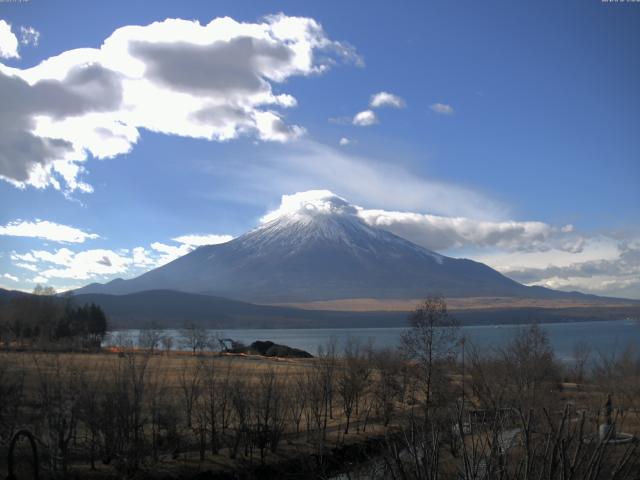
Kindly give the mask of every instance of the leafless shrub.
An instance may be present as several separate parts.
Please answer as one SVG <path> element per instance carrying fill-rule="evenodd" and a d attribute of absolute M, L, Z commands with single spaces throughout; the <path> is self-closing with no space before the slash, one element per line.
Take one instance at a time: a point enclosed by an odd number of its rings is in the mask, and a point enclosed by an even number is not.
<path fill-rule="evenodd" d="M 149 360 L 149 356 L 130 353 L 123 353 L 110 365 L 108 380 L 105 385 L 99 413 L 101 417 L 100 425 L 102 441 L 103 457 L 103 462 L 108 463 L 115 461 L 116 468 L 125 475 L 132 475 L 139 469 L 142 462 L 148 453 L 148 445 L 145 433 L 145 426 L 148 421 L 145 408 L 147 400 L 146 379 Z"/>
<path fill-rule="evenodd" d="M 188 350 L 192 352 L 193 355 L 200 353 L 212 347 L 213 341 L 206 329 L 203 328 L 193 323 L 186 323 L 180 331 L 181 341 L 181 345 Z"/>
<path fill-rule="evenodd" d="M 49 468 L 54 474 L 59 472 L 64 476 L 67 472 L 70 443 L 77 424 L 80 402 L 80 386 L 77 380 L 77 370 L 70 357 L 64 357 L 59 354 L 39 357 L 33 356 L 37 369 L 37 403 L 39 411 L 42 430 L 42 438 L 46 445 L 49 456 Z"/>
<path fill-rule="evenodd" d="M 19 408 L 23 400 L 24 373 L 19 366 L 15 366 L 11 365 L 5 354 L 0 354 L 0 443 L 6 443 L 13 435 L 17 426 Z"/>
<path fill-rule="evenodd" d="M 633 413 L 640 419 L 640 352 L 635 345 L 631 344 L 621 351 L 601 352 L 594 358 L 593 373 L 593 380 L 607 392 L 613 395 L 618 405 L 625 410 Z"/>
<path fill-rule="evenodd" d="M 154 354 L 156 350 L 160 345 L 162 337 L 163 339 L 162 331 L 158 325 L 154 322 L 151 322 L 142 329 L 140 330 L 138 338 L 138 347 L 145 350 L 151 354 Z"/>
<path fill-rule="evenodd" d="M 372 361 L 377 374 L 373 381 L 373 388 L 372 392 L 375 405 L 376 414 L 381 418 L 384 426 L 388 426 L 398 409 L 398 404 L 404 400 L 404 386 L 402 380 L 404 377 L 403 373 L 406 369 L 406 365 L 398 351 L 394 349 L 384 349 L 374 353 Z"/>
<path fill-rule="evenodd" d="M 359 341 L 353 338 L 349 338 L 346 343 L 340 367 L 337 372 L 337 391 L 342 402 L 342 409 L 345 419 L 345 423 L 344 434 L 348 434 L 351 420 L 354 413 L 358 415 L 363 397 L 371 379 L 372 365 L 364 349 Z"/>
<path fill-rule="evenodd" d="M 581 383 L 585 381 L 589 372 L 589 362 L 592 357 L 592 348 L 588 343 L 580 342 L 575 345 L 573 349 L 573 357 L 570 365 L 568 369 L 569 378 L 578 383 Z"/>

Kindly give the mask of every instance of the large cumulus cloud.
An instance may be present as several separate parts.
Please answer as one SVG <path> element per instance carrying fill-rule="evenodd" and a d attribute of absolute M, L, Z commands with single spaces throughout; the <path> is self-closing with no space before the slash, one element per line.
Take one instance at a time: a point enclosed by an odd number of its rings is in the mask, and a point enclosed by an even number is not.
<path fill-rule="evenodd" d="M 70 117 L 80 117 L 88 113 L 110 111 L 118 108 L 122 100 L 122 89 L 117 74 L 97 64 L 72 67 L 62 80 L 52 79 L 42 79 L 30 84 L 18 76 L 0 74 L 0 102 L 3 107 L 0 114 L 0 175 L 17 185 L 31 184 L 40 187 L 52 182 L 57 186 L 57 181 L 48 175 L 49 166 L 55 162 L 66 159 L 73 160 L 74 145 L 71 140 L 63 137 L 43 135 L 36 132 L 39 117 L 49 118 L 51 122 L 58 122 Z M 75 188 L 74 178 L 70 177 L 68 182 Z"/>
<path fill-rule="evenodd" d="M 293 76 L 304 76 L 322 73 L 338 60 L 358 61 L 357 55 L 348 45 L 330 40 L 316 21 L 308 18 L 290 17 L 281 14 L 267 17 L 258 23 L 242 23 L 229 18 L 218 18 L 205 25 L 195 21 L 170 19 L 145 26 L 128 26 L 117 29 L 98 49 L 85 48 L 68 51 L 27 69 L 13 68 L 0 64 L 0 177 L 20 187 L 30 186 L 90 190 L 89 186 L 81 182 L 82 164 L 89 154 L 99 158 L 107 158 L 128 152 L 138 140 L 140 128 L 160 133 L 219 141 L 250 135 L 265 141 L 283 142 L 301 135 L 303 128 L 286 123 L 282 109 L 296 106 L 296 99 L 285 93 L 275 93 L 273 87 Z"/>

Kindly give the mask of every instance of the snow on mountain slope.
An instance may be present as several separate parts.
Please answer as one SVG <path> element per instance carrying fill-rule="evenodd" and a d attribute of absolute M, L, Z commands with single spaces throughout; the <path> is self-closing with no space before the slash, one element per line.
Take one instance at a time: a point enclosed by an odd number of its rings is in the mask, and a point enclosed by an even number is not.
<path fill-rule="evenodd" d="M 119 294 L 156 289 L 169 289 L 195 293 L 204 293 L 263 303 L 328 300 L 350 298 L 418 298 L 428 294 L 440 294 L 457 297 L 476 296 L 550 297 L 566 295 L 545 289 L 525 287 L 483 264 L 469 260 L 445 257 L 412 243 L 389 232 L 366 224 L 357 214 L 357 209 L 344 199 L 324 190 L 318 190 L 283 197 L 281 208 L 263 217 L 259 227 L 227 243 L 201 247 L 170 263 L 130 280 L 117 280 L 104 285 L 94 284 L 80 289 L 78 293 L 104 293 Z"/>

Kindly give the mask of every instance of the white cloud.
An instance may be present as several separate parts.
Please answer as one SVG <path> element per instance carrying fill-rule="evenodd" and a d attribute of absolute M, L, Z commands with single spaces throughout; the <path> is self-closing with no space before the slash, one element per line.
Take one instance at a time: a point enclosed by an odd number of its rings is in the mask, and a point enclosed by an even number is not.
<path fill-rule="evenodd" d="M 260 219 L 260 222 L 264 224 L 284 216 L 303 218 L 311 217 L 315 215 L 357 215 L 357 208 L 351 205 L 343 198 L 328 190 L 311 190 L 287 195 L 282 195 L 280 205 L 276 209 L 269 212 Z"/>
<path fill-rule="evenodd" d="M 507 251 L 547 251 L 553 248 L 563 251 L 577 253 L 576 248 L 567 248 L 583 238 L 578 236 L 572 243 L 567 235 L 575 236 L 564 227 L 555 227 L 542 222 L 528 221 L 490 221 L 461 217 L 450 217 L 410 212 L 391 211 L 376 209 L 367 209 L 350 203 L 345 199 L 327 190 L 311 190 L 282 196 L 280 206 L 261 218 L 261 223 L 267 222 L 284 215 L 306 215 L 310 213 L 328 213 L 352 215 L 358 217 L 369 225 L 389 231 L 426 248 L 439 251 L 450 249 L 495 247 Z"/>
<path fill-rule="evenodd" d="M 171 239 L 180 245 L 172 245 L 161 242 L 153 242 L 148 249 L 141 247 L 137 247 L 133 248 L 131 254 L 132 266 L 139 268 L 155 268 L 161 266 L 187 254 L 199 246 L 211 245 L 225 243 L 235 238 L 231 235 L 219 234 L 185 234 Z"/>
<path fill-rule="evenodd" d="M 430 104 L 430 109 L 436 113 L 446 115 L 451 115 L 455 112 L 452 106 L 447 104 L 439 103 L 435 103 L 431 105 Z"/>
<path fill-rule="evenodd" d="M 359 126 L 369 126 L 379 123 L 376 114 L 371 110 L 366 110 L 358 113 L 353 117 L 352 124 Z"/>
<path fill-rule="evenodd" d="M 20 29 L 21 38 L 20 39 L 20 43 L 24 45 L 30 45 L 36 47 L 39 45 L 40 33 L 39 31 L 32 27 L 21 26 Z"/>
<path fill-rule="evenodd" d="M 138 140 L 140 128 L 160 133 L 224 142 L 242 136 L 253 136 L 265 141 L 284 142 L 304 134 L 303 127 L 287 124 L 280 110 L 296 106 L 296 99 L 287 93 L 277 94 L 271 88 L 293 76 L 308 76 L 326 72 L 338 59 L 358 63 L 359 59 L 351 47 L 329 39 L 315 19 L 279 15 L 268 16 L 258 23 L 241 23 L 227 17 L 214 19 L 205 26 L 196 21 L 169 19 L 144 26 L 126 26 L 115 30 L 99 49 L 83 48 L 67 51 L 28 69 L 10 68 L 0 63 L 0 86 L 9 100 L 0 111 L 0 177 L 20 187 L 26 186 L 64 188 L 68 190 L 92 191 L 80 178 L 84 171 L 82 164 L 90 154 L 98 158 L 108 158 L 129 152 Z"/>
<path fill-rule="evenodd" d="M 81 243 L 89 239 L 94 239 L 99 238 L 99 235 L 85 232 L 77 228 L 48 221 L 36 219 L 34 222 L 19 220 L 10 222 L 3 226 L 0 224 L 0 235 L 38 238 L 58 242 Z"/>
<path fill-rule="evenodd" d="M 483 252 L 476 255 L 476 259 L 493 267 L 504 273 L 533 268 L 545 268 L 549 266 L 567 267 L 577 263 L 605 260 L 615 260 L 619 255 L 618 241 L 605 236 L 594 236 L 585 241 L 580 251 L 573 251 L 569 249 L 562 249 L 550 244 L 548 249 L 503 251 Z"/>
<path fill-rule="evenodd" d="M 13 33 L 11 29 L 11 25 L 4 20 L 0 19 L 0 58 L 8 59 L 11 58 L 19 58 L 18 47 L 18 40 L 14 33 Z"/>
<path fill-rule="evenodd" d="M 14 282 L 18 282 L 19 280 L 19 278 L 13 275 L 6 273 L 4 275 L 3 273 L 3 278 L 6 278 Z"/>
<path fill-rule="evenodd" d="M 66 248 L 62 248 L 52 252 L 41 250 L 33 250 L 25 254 L 12 253 L 12 259 L 26 263 L 30 263 L 37 267 L 38 275 L 32 280 L 37 283 L 42 283 L 52 278 L 86 280 L 101 276 L 108 276 L 125 273 L 132 263 L 130 258 L 108 249 L 96 249 L 74 252 Z"/>
<path fill-rule="evenodd" d="M 406 104 L 405 100 L 398 96 L 394 94 L 387 92 L 382 91 L 371 96 L 369 107 L 374 108 L 388 107 L 397 108 L 404 108 Z"/>
<path fill-rule="evenodd" d="M 195 249 L 194 245 L 182 244 L 178 246 L 170 245 L 160 242 L 155 242 L 151 244 L 151 248 L 160 254 L 156 259 L 155 266 L 160 266 L 170 262 L 180 257 L 185 255 Z"/>
<path fill-rule="evenodd" d="M 378 208 L 419 212 L 426 211 L 435 214 L 450 216 L 461 216 L 482 219 L 502 219 L 508 215 L 507 209 L 486 196 L 464 187 L 416 175 L 402 167 L 399 163 L 392 163 L 373 157 L 359 156 L 342 148 L 332 147 L 305 139 L 289 145 L 285 148 L 277 147 L 265 149 L 248 161 L 242 158 L 242 167 L 224 168 L 202 165 L 209 174 L 228 180 L 232 178 L 243 198 L 234 199 L 245 201 L 248 196 L 257 206 L 264 206 L 284 192 L 324 189 L 338 192 L 353 203 Z"/>
<path fill-rule="evenodd" d="M 37 272 L 39 268 L 35 265 L 30 263 L 15 261 L 13 262 L 14 266 L 15 266 L 19 268 L 28 270 L 33 272 Z"/>
<path fill-rule="evenodd" d="M 349 116 L 341 116 L 339 117 L 329 117 L 328 122 L 333 124 L 340 125 L 348 125 L 352 124 L 353 117 Z"/>
<path fill-rule="evenodd" d="M 68 248 L 61 248 L 53 251 L 41 250 L 31 250 L 25 253 L 11 252 L 10 258 L 14 266 L 36 274 L 30 281 L 34 283 L 50 283 L 62 279 L 85 280 L 108 280 L 116 276 L 130 277 L 141 274 L 145 271 L 168 263 L 188 253 L 199 246 L 225 242 L 234 238 L 229 235 L 201 234 L 189 234 L 173 238 L 177 245 L 160 242 L 154 242 L 147 248 L 140 246 L 129 249 L 112 250 L 108 249 L 94 249 L 78 251 L 74 251 Z"/>
<path fill-rule="evenodd" d="M 504 259 L 498 268 L 513 279 L 529 285 L 538 285 L 556 289 L 569 290 L 577 290 L 597 294 L 602 294 L 640 299 L 640 239 L 628 242 L 617 242 L 613 239 L 604 237 L 587 240 L 584 250 L 585 255 L 575 255 L 572 259 L 556 255 L 548 259 L 547 263 L 522 262 L 505 265 Z"/>
<path fill-rule="evenodd" d="M 132 262 L 135 267 L 142 267 L 140 268 L 149 267 L 153 267 L 156 265 L 156 261 L 148 250 L 143 247 L 136 247 L 132 249 Z"/>
<path fill-rule="evenodd" d="M 233 239 L 233 236 L 229 235 L 209 234 L 189 234 L 173 238 L 172 240 L 182 244 L 185 244 L 193 246 L 201 246 L 225 243 Z"/>
<path fill-rule="evenodd" d="M 339 144 L 341 146 L 346 146 L 350 144 L 351 142 L 351 140 L 350 139 L 346 137 L 342 137 L 341 139 L 340 137 Z"/>
<path fill-rule="evenodd" d="M 533 221 L 489 221 L 463 217 L 449 217 L 409 212 L 359 209 L 359 214 L 367 223 L 390 231 L 432 250 L 458 249 L 473 247 L 495 247 L 510 251 L 545 251 L 550 249 L 552 244 L 562 251 L 578 251 L 582 244 L 582 237 L 568 238 L 562 227 L 555 227 L 543 222 Z"/>
<path fill-rule="evenodd" d="M 211 245 L 225 243 L 235 238 L 231 235 L 209 234 L 188 234 L 173 238 L 172 241 L 176 242 L 180 245 L 172 245 L 161 242 L 155 242 L 150 245 L 150 250 L 143 247 L 136 247 L 132 249 L 132 264 L 134 267 L 147 268 L 155 268 L 170 262 L 190 252 L 199 246 Z"/>

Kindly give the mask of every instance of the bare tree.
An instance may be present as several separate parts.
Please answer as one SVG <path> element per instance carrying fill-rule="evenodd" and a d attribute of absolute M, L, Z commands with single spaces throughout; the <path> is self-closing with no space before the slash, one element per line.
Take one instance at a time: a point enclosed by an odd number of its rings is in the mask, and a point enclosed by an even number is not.
<path fill-rule="evenodd" d="M 560 382 L 560 366 L 556 360 L 546 332 L 536 324 L 532 324 L 527 328 L 518 332 L 510 342 L 503 348 L 499 350 L 499 354 L 507 368 L 507 374 L 511 380 L 506 382 L 512 389 L 511 395 L 523 406 L 525 411 L 530 407 L 544 402 L 548 405 L 553 399 L 548 399 L 548 394 Z"/>
<path fill-rule="evenodd" d="M 640 352 L 636 345 L 630 344 L 621 351 L 601 352 L 594 358 L 593 373 L 593 379 L 600 388 L 613 395 L 620 406 L 640 418 Z"/>
<path fill-rule="evenodd" d="M 403 389 L 402 380 L 405 367 L 402 359 L 396 349 L 383 349 L 375 353 L 372 360 L 377 374 L 373 386 L 373 396 L 376 412 L 382 419 L 384 426 L 388 426 L 393 416 L 397 409 L 397 404 L 403 400 Z"/>
<path fill-rule="evenodd" d="M 363 395 L 370 379 L 371 369 L 371 365 L 366 355 L 360 342 L 352 337 L 347 339 L 344 351 L 342 363 L 337 373 L 337 391 L 342 401 L 342 408 L 345 418 L 345 425 L 344 434 L 349 434 L 350 421 L 355 410 L 356 414 Z"/>
<path fill-rule="evenodd" d="M 202 388 L 200 372 L 202 368 L 202 361 L 191 362 L 187 359 L 183 360 L 178 379 L 181 395 L 182 403 L 184 410 L 184 417 L 187 428 L 193 428 L 194 408 L 199 397 L 200 397 Z"/>
<path fill-rule="evenodd" d="M 55 473 L 67 474 L 69 447 L 78 419 L 80 391 L 74 366 L 70 359 L 59 354 L 55 354 L 44 357 L 33 357 L 37 368 L 37 395 L 38 407 L 41 414 L 40 418 L 43 423 L 44 431 L 44 439 L 50 453 L 50 470 Z"/>
<path fill-rule="evenodd" d="M 245 456 L 249 456 L 252 452 L 253 447 L 251 439 L 251 417 L 252 413 L 251 409 L 252 405 L 251 399 L 252 391 L 251 387 L 245 376 L 241 374 L 236 376 L 231 385 L 231 395 L 230 397 L 235 426 L 233 437 L 230 448 L 230 458 L 235 459 L 238 453 L 240 447 L 244 444 L 244 452 Z"/>
<path fill-rule="evenodd" d="M 96 470 L 95 462 L 99 450 L 100 444 L 101 423 L 102 419 L 99 413 L 104 392 L 103 384 L 108 377 L 106 369 L 100 367 L 94 363 L 91 369 L 81 369 L 77 371 L 78 378 L 79 394 L 79 411 L 78 416 L 80 421 L 84 424 L 86 437 L 85 444 L 87 444 L 89 452 L 89 458 L 91 470 Z"/>
<path fill-rule="evenodd" d="M 301 372 L 297 372 L 290 380 L 288 405 L 289 409 L 289 415 L 295 427 L 296 436 L 299 437 L 300 433 L 300 426 L 304 412 L 307 408 L 307 376 Z"/>
<path fill-rule="evenodd" d="M 187 323 L 181 330 L 181 343 L 184 348 L 191 351 L 194 356 L 197 352 L 202 352 L 211 346 L 211 339 L 207 331 L 203 328 L 198 326 L 193 323 Z"/>
<path fill-rule="evenodd" d="M 455 357 L 455 349 L 459 341 L 459 326 L 453 317 L 449 315 L 444 297 L 429 297 L 420 304 L 410 315 L 408 319 L 410 327 L 401 337 L 402 350 L 408 358 L 414 362 L 420 373 L 421 382 L 423 386 L 425 413 L 428 416 L 433 396 L 433 386 L 436 380 L 441 384 L 443 379 L 445 362 Z"/>
<path fill-rule="evenodd" d="M 7 441 L 12 436 L 19 421 L 19 408 L 23 400 L 24 386 L 24 371 L 19 368 L 11 368 L 8 354 L 0 354 L 0 443 L 4 443 L 3 440 Z"/>
<path fill-rule="evenodd" d="M 232 368 L 231 359 L 222 359 L 215 357 L 209 357 L 202 362 L 202 368 L 200 373 L 203 393 L 203 405 L 209 438 L 211 453 L 216 455 L 221 445 L 221 441 L 225 434 L 229 424 L 230 410 L 230 395 Z"/>
<path fill-rule="evenodd" d="M 164 334 L 166 335 L 162 335 L 160 339 L 160 343 L 165 353 L 169 353 L 172 349 L 174 344 L 174 340 L 172 336 L 168 334 Z"/>
<path fill-rule="evenodd" d="M 173 403 L 169 398 L 169 390 L 167 387 L 167 376 L 166 371 L 162 364 L 163 360 L 158 358 L 155 368 L 149 370 L 145 380 L 146 386 L 146 407 L 148 419 L 148 423 L 151 429 L 150 435 L 152 459 L 157 462 L 159 458 L 159 447 L 162 440 L 162 417 L 167 407 L 167 403 Z"/>
<path fill-rule="evenodd" d="M 316 367 L 306 371 L 305 376 L 307 397 L 305 413 L 307 428 L 307 439 L 310 441 L 313 433 L 317 437 L 315 443 L 319 453 L 321 453 L 324 447 L 324 441 L 326 434 L 327 419 L 328 395 L 327 381 L 324 375 L 326 370 Z"/>
<path fill-rule="evenodd" d="M 569 374 L 576 383 L 582 383 L 586 378 L 588 371 L 590 357 L 591 359 L 592 350 L 591 346 L 585 342 L 578 342 L 573 349 L 573 359 L 569 370 Z"/>
<path fill-rule="evenodd" d="M 156 322 L 152 322 L 142 327 L 144 328 L 140 330 L 138 338 L 138 347 L 146 351 L 151 354 L 154 354 L 156 349 L 160 346 L 161 340 L 163 336 L 162 331 L 158 324 Z"/>
<path fill-rule="evenodd" d="M 258 379 L 258 383 L 254 391 L 252 412 L 253 416 L 252 427 L 252 434 L 255 439 L 259 450 L 261 463 L 264 463 L 265 452 L 268 447 L 272 452 L 276 452 L 281 437 L 285 427 L 286 415 L 286 407 L 283 392 L 283 383 L 276 373 L 274 369 L 270 368 L 261 372 Z"/>
<path fill-rule="evenodd" d="M 321 430 L 323 433 L 323 440 L 327 428 L 328 420 L 333 417 L 333 403 L 335 388 L 335 373 L 337 366 L 337 339 L 334 336 L 327 341 L 325 345 L 319 345 L 317 353 L 317 361 L 315 365 L 319 374 L 318 379 L 321 383 L 321 387 L 324 391 L 323 396 L 325 403 L 323 411 L 323 425 Z"/>
<path fill-rule="evenodd" d="M 103 445 L 103 463 L 110 463 L 114 459 L 116 469 L 124 475 L 134 475 L 138 470 L 147 452 L 146 447 L 145 426 L 148 421 L 145 409 L 148 395 L 146 381 L 150 357 L 146 355 L 140 355 L 129 352 L 124 352 L 113 361 L 107 379 L 104 383 L 104 392 L 99 411 L 101 418 L 99 423 Z"/>

